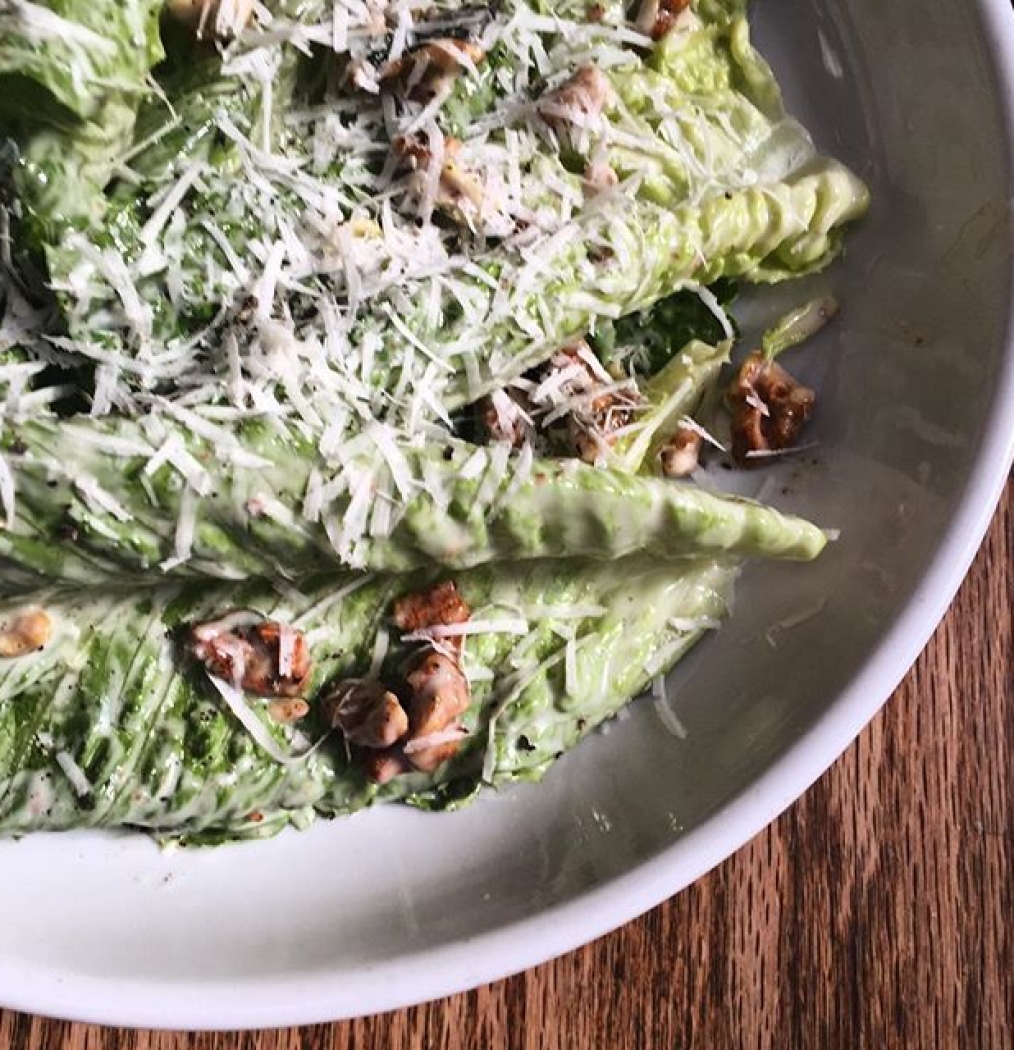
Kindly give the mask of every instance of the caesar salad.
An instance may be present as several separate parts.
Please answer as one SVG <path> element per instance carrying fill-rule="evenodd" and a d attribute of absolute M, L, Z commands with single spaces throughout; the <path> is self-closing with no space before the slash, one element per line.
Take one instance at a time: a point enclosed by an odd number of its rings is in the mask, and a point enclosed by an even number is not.
<path fill-rule="evenodd" d="M 745 469 L 797 448 L 815 396 L 775 359 L 834 315 L 833 300 L 806 303 L 742 360 L 731 306 L 739 289 L 807 276 L 829 265 L 869 203 L 862 180 L 816 148 L 784 107 L 774 75 L 752 44 L 745 0 L 496 0 L 0 0 L 0 832 L 133 826 L 182 843 L 264 836 L 389 799 L 448 809 L 483 787 L 540 777 L 551 763 L 651 685 L 664 697 L 667 671 L 725 616 L 734 580 L 746 558 L 812 560 L 828 540 L 818 525 L 696 483 L 708 452 Z"/>

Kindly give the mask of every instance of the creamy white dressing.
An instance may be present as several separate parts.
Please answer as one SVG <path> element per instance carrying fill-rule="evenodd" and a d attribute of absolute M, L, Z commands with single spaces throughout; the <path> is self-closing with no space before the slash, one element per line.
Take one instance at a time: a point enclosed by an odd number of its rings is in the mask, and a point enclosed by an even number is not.
<path fill-rule="evenodd" d="M 649 38 L 627 22 L 589 21 L 583 4 L 563 4 L 549 17 L 516 0 L 489 12 L 404 0 L 390 14 L 372 4 L 307 4 L 297 21 L 256 5 L 254 22 L 241 32 L 250 4 L 217 4 L 213 27 L 224 43 L 216 107 L 207 115 L 224 161 L 183 153 L 153 172 L 147 158 L 185 122 L 191 98 L 167 99 L 164 129 L 118 149 L 117 185 L 139 187 L 137 236 L 95 237 L 84 227 L 61 237 L 48 257 L 67 332 L 53 337 L 12 288 L 0 327 L 0 350 L 44 347 L 95 369 L 89 420 L 59 425 L 86 450 L 71 467 L 53 459 L 47 481 L 64 486 L 90 537 L 116 552 L 136 535 L 168 541 L 156 562 L 162 572 L 248 577 L 242 540 L 218 556 L 214 531 L 259 534 L 299 535 L 360 569 L 427 496 L 439 513 L 410 521 L 433 556 L 463 559 L 487 542 L 490 517 L 506 509 L 518 531 L 548 522 L 579 556 L 601 557 L 603 516 L 555 513 L 554 488 L 538 484 L 534 446 L 478 448 L 458 459 L 452 479 L 416 454 L 451 441 L 453 413 L 468 399 L 501 387 L 596 325 L 651 304 L 675 287 L 694 288 L 731 338 L 730 319 L 699 278 L 729 255 L 765 266 L 780 247 L 820 264 L 832 254 L 832 230 L 862 209 L 865 191 L 849 173 L 817 158 L 806 132 L 781 113 L 771 75 L 751 50 L 737 2 L 717 31 L 686 14 L 648 67 Z M 212 678 L 213 693 L 179 675 L 176 599 L 212 633 L 242 622 L 196 597 L 152 590 L 150 611 L 118 593 L 52 598 L 67 612 L 51 645 L 0 673 L 0 717 L 23 697 L 39 705 L 40 727 L 30 742 L 48 771 L 15 772 L 0 803 L 0 818 L 25 827 L 73 819 L 181 828 L 215 825 L 243 835 L 305 818 L 309 805 L 363 805 L 328 738 L 270 725 L 241 692 L 243 651 L 233 648 L 234 683 Z M 319 660 L 356 656 L 375 675 L 407 645 L 469 638 L 466 670 L 485 700 L 466 736 L 485 745 L 481 775 L 489 783 L 541 768 L 663 671 L 723 614 L 728 565 L 702 559 L 663 573 L 557 565 L 558 580 L 526 572 L 468 576 L 495 597 L 465 624 L 435 626 L 394 639 L 383 624 L 389 599 L 365 576 L 308 595 L 271 593 L 282 613 L 278 663 L 282 677 L 292 671 L 299 629 Z M 642 553 L 644 538 L 692 521 L 696 555 L 730 546 L 745 528 L 736 511 L 711 514 L 699 498 L 644 488 L 607 520 L 609 555 Z M 9 0 L 0 20 L 42 48 L 61 43 L 83 100 L 111 87 L 95 70 L 123 44 L 24 0 Z M 561 422 L 602 394 L 623 395 L 628 387 L 583 347 L 583 363 L 529 382 L 535 422 Z M 314 106 L 286 94 L 295 56 L 317 48 L 350 67 L 353 82 Z M 27 389 L 33 374 L 0 358 L 0 420 L 16 422 L 57 394 Z M 247 446 L 245 424 L 318 459 L 293 501 L 285 466 Z M 456 66 L 429 98 L 410 98 L 427 74 L 412 54 L 436 33 L 433 51 Z M 0 455 L 0 508 L 9 531 L 19 527 L 20 500 L 17 456 Z M 591 194 L 577 162 L 608 166 L 616 183 Z M 85 739 L 76 719 L 91 672 L 100 690 Z M 133 437 L 91 424 L 120 413 L 141 420 Z M 142 503 L 123 498 L 123 473 L 137 456 Z M 457 482 L 472 482 L 470 510 L 451 513 Z M 484 53 L 460 54 L 453 32 L 465 29 Z M 293 567 L 266 558 L 256 571 L 295 578 Z M 413 742 L 416 750 L 456 738 L 456 727 Z M 10 216 L 0 208 L 0 249 L 10 254 Z M 590 86 L 574 94 L 574 72 L 592 65 Z M 398 136 L 410 138 L 411 166 L 391 148 Z M 175 491 L 171 520 L 161 521 L 164 490 Z M 393 89 L 393 64 L 408 61 L 409 76 Z M 592 393 L 571 384 L 589 374 L 601 385 Z M 228 102 L 239 84 L 248 92 L 241 105 Z M 354 620 L 359 598 L 377 606 Z"/>

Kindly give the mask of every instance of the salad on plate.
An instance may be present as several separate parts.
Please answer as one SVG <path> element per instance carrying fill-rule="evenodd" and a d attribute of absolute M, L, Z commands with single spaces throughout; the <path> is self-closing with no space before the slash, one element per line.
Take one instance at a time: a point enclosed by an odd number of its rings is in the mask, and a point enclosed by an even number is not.
<path fill-rule="evenodd" d="M 747 558 L 814 559 L 828 539 L 818 525 L 718 490 L 700 466 L 709 457 L 745 470 L 798 448 L 815 396 L 775 360 L 834 314 L 833 300 L 806 303 L 769 333 L 762 347 L 730 362 L 738 329 L 728 310 L 740 288 L 800 278 L 828 266 L 869 201 L 862 181 L 815 146 L 784 108 L 773 74 L 751 43 L 745 0 L 502 0 L 488 5 L 417 0 L 0 0 L 0 832 L 134 826 L 171 841 L 207 843 L 266 835 L 390 799 L 438 809 L 466 802 L 480 787 L 539 777 L 554 760 L 650 686 L 668 713 L 665 675 L 696 641 L 721 624 L 736 575 Z"/>

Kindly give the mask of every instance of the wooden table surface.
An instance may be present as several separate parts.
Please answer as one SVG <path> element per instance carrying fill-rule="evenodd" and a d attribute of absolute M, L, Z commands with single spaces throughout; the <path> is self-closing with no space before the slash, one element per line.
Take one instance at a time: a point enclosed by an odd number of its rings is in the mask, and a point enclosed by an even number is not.
<path fill-rule="evenodd" d="M 350 1023 L 243 1034 L 171 1034 L 104 1029 L 0 1012 L 0 1050 L 373 1050 L 568 1050 L 778 1048 L 913 1050 L 1006 1050 L 1014 1046 L 1014 599 L 1014 488 L 1012 484 L 971 573 L 942 626 L 889 704 L 824 778 L 768 830 L 694 886 L 623 929 L 575 953 L 506 981 L 429 1005 Z"/>

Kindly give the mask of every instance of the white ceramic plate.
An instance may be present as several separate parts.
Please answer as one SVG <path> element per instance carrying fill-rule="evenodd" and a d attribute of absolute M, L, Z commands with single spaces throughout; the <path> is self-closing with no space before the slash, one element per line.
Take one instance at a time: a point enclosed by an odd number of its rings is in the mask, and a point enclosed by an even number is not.
<path fill-rule="evenodd" d="M 558 764 L 542 785 L 518 787 L 451 816 L 389 808 L 262 843 L 165 855 L 143 837 L 81 833 L 0 843 L 0 1003 L 18 1009 L 110 1023 L 199 1028 L 281 1025 L 370 1013 L 445 994 L 523 969 L 600 935 L 676 892 L 732 852 L 793 801 L 844 749 L 887 697 L 926 641 L 968 567 L 1010 466 L 1014 425 L 1014 357 L 1010 344 L 1014 18 L 1006 0 L 850 0 L 757 0 L 757 35 L 784 82 L 791 105 L 825 147 L 859 169 L 873 185 L 875 208 L 829 281 L 846 307 L 841 319 L 803 359 L 823 391 L 813 462 L 782 466 L 773 492 L 788 488 L 783 504 L 843 529 L 843 540 L 814 566 L 763 566 L 747 574 L 731 625 L 698 649 L 673 680 L 687 741 L 666 734 L 648 702 Z"/>

